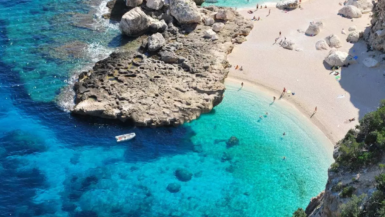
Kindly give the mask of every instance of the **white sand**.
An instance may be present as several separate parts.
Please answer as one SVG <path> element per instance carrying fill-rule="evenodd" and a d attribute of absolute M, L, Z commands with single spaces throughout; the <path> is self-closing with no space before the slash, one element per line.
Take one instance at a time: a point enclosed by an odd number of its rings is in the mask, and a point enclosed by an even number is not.
<path fill-rule="evenodd" d="M 341 7 L 338 0 L 312 0 L 302 3 L 303 10 L 298 9 L 286 13 L 275 8 L 261 9 L 253 14 L 248 14 L 246 9 L 239 10 L 246 18 L 250 19 L 254 16 L 261 17 L 263 21 L 255 21 L 251 34 L 247 37 L 248 41 L 236 47 L 228 58 L 233 66 L 228 77 L 235 79 L 241 79 L 274 91 L 275 95 L 278 99 L 284 87 L 288 90 L 295 92 L 295 96 L 286 96 L 282 99 L 292 102 L 310 118 L 317 105 L 318 111 L 311 120 L 315 124 L 321 129 L 332 142 L 336 142 L 343 138 L 347 131 L 355 126 L 363 115 L 376 109 L 381 99 L 385 99 L 385 62 L 378 67 L 369 69 L 362 64 L 363 59 L 369 56 L 366 50 L 366 44 L 362 40 L 354 45 L 346 42 L 347 35 L 341 33 L 343 27 L 348 34 L 348 28 L 353 25 L 362 31 L 369 26 L 370 20 L 369 14 L 364 14 L 362 18 L 352 20 L 336 15 Z M 358 64 L 352 65 L 347 68 L 342 68 L 342 79 L 338 82 L 334 76 L 329 74 L 331 71 L 329 67 L 325 68 L 323 61 L 329 51 L 317 51 L 314 43 L 332 34 L 338 35 L 342 41 L 342 47 L 338 49 L 359 57 Z M 321 21 L 325 24 L 320 34 L 314 37 L 309 37 L 297 31 L 299 29 L 305 31 L 311 21 Z M 283 37 L 293 40 L 302 51 L 294 51 L 283 49 L 278 43 L 273 45 L 281 30 Z M 236 65 L 243 66 L 243 71 L 235 70 Z M 348 122 L 349 118 L 356 118 L 354 122 Z M 271 15 L 266 17 L 269 9 L 271 9 Z M 344 98 L 337 98 L 343 94 Z"/>

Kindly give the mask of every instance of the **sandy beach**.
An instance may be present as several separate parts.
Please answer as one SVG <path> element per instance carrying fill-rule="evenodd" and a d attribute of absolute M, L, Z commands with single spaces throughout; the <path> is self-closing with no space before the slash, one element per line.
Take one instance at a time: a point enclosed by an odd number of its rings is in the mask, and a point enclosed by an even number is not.
<path fill-rule="evenodd" d="M 250 82 L 244 85 L 257 85 L 272 93 L 277 99 L 277 103 L 284 87 L 296 95 L 286 95 L 281 99 L 291 102 L 325 133 L 328 138 L 334 143 L 342 139 L 349 129 L 354 128 L 360 118 L 377 108 L 381 99 L 385 99 L 385 68 L 383 62 L 377 68 L 368 68 L 361 62 L 373 52 L 367 53 L 367 45 L 362 39 L 354 44 L 346 42 L 349 27 L 356 26 L 358 30 L 363 31 L 370 26 L 371 14 L 365 14 L 360 18 L 354 20 L 338 16 L 338 11 L 342 7 L 337 0 L 312 0 L 301 3 L 302 8 L 287 12 L 272 7 L 267 9 L 260 9 L 252 14 L 247 13 L 248 9 L 238 9 L 246 18 L 250 19 L 254 16 L 262 20 L 254 22 L 254 28 L 247 38 L 247 42 L 235 47 L 228 59 L 233 66 L 229 74 L 229 78 Z M 330 50 L 316 50 L 315 46 L 316 42 L 332 34 L 338 35 L 342 42 L 338 50 L 347 52 L 352 55 L 358 57 L 356 64 L 340 69 L 341 77 L 339 81 L 331 74 L 332 70 L 324 61 Z M 312 21 L 322 21 L 324 26 L 320 33 L 316 36 L 312 37 L 307 36 L 303 33 Z M 278 42 L 285 37 L 294 41 L 299 51 L 283 49 Z M 235 65 L 243 66 L 243 71 L 233 69 Z M 279 32 L 283 32 L 281 37 L 274 45 L 275 39 L 279 36 Z M 318 112 L 311 118 L 316 106 Z M 377 60 L 380 53 L 373 53 L 377 55 Z M 346 34 L 341 33 L 344 28 Z M 355 121 L 349 122 L 354 117 Z M 270 8 L 271 12 L 267 17 Z"/>

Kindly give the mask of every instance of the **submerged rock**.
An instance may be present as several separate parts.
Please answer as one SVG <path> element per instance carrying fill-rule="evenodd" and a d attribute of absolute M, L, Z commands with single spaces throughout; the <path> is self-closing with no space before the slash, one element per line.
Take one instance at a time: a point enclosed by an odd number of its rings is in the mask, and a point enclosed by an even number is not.
<path fill-rule="evenodd" d="M 227 144 L 227 148 L 230 148 L 234 146 L 239 145 L 239 139 L 234 136 L 233 136 L 225 143 Z"/>
<path fill-rule="evenodd" d="M 192 177 L 193 174 L 192 173 L 185 169 L 178 169 L 175 171 L 175 175 L 179 181 L 186 182 L 190 181 Z"/>
<path fill-rule="evenodd" d="M 178 183 L 171 183 L 167 186 L 167 190 L 171 193 L 176 193 L 180 191 L 181 187 L 182 186 Z"/>

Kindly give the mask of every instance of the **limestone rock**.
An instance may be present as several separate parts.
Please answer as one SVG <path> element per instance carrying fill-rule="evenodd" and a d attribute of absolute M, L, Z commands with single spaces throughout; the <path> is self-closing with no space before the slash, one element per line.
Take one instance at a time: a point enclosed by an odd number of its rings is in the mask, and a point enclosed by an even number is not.
<path fill-rule="evenodd" d="M 215 16 L 215 19 L 225 21 L 231 21 L 235 18 L 234 11 L 233 13 L 232 9 L 223 9 L 219 10 Z"/>
<path fill-rule="evenodd" d="M 306 35 L 310 36 L 314 36 L 318 35 L 320 31 L 323 26 L 323 23 L 319 21 L 317 22 L 312 22 L 310 23 L 308 28 L 305 33 Z"/>
<path fill-rule="evenodd" d="M 288 39 L 283 41 L 279 44 L 284 48 L 289 50 L 293 50 L 295 45 L 296 44 L 292 41 Z"/>
<path fill-rule="evenodd" d="M 205 38 L 214 39 L 212 38 L 216 37 L 217 34 L 211 29 L 209 29 L 205 31 L 204 36 Z"/>
<path fill-rule="evenodd" d="M 179 181 L 186 182 L 190 181 L 192 177 L 193 174 L 190 172 L 188 170 L 179 168 L 175 171 L 175 175 Z"/>
<path fill-rule="evenodd" d="M 126 6 L 132 8 L 136 7 L 142 4 L 143 2 L 143 0 L 126 0 Z"/>
<path fill-rule="evenodd" d="M 366 67 L 371 68 L 377 67 L 379 65 L 379 61 L 376 60 L 376 59 L 369 57 L 367 59 L 366 57 L 363 61 L 363 63 Z"/>
<path fill-rule="evenodd" d="M 215 22 L 213 18 L 211 17 L 205 17 L 203 20 L 204 24 L 207 26 L 212 26 L 214 23 Z"/>
<path fill-rule="evenodd" d="M 227 148 L 230 148 L 234 146 L 239 145 L 239 139 L 234 136 L 233 136 L 225 143 L 227 144 Z"/>
<path fill-rule="evenodd" d="M 201 22 L 201 18 L 200 13 L 195 3 L 191 0 L 170 0 L 170 12 L 173 17 L 181 24 L 194 24 L 199 23 Z"/>
<path fill-rule="evenodd" d="M 371 10 L 373 6 L 372 1 L 370 0 L 348 0 L 346 4 L 347 5 L 351 5 L 356 7 L 362 11 L 367 10 Z"/>
<path fill-rule="evenodd" d="M 171 183 L 167 186 L 167 190 L 171 193 L 176 193 L 180 191 L 181 187 L 182 186 L 178 183 Z"/>
<path fill-rule="evenodd" d="M 362 37 L 363 33 L 358 31 L 354 31 L 350 33 L 349 34 L 347 38 L 347 42 L 349 42 L 353 43 L 358 42 L 358 40 Z"/>
<path fill-rule="evenodd" d="M 212 30 L 216 32 L 219 32 L 224 28 L 225 24 L 223 23 L 214 23 L 212 27 Z"/>
<path fill-rule="evenodd" d="M 276 6 L 279 10 L 280 9 L 290 10 L 298 8 L 299 4 L 299 0 L 284 0 L 282 1 L 277 3 Z"/>
<path fill-rule="evenodd" d="M 359 18 L 363 15 L 362 14 L 361 10 L 357 8 L 358 7 L 351 5 L 347 5 L 349 6 L 344 6 L 344 7 L 340 9 L 338 13 L 343 16 L 345 17 L 352 18 Z"/>
<path fill-rule="evenodd" d="M 343 66 L 347 64 L 351 64 L 355 62 L 355 61 L 348 53 L 340 51 L 332 50 L 329 54 L 325 59 L 325 61 L 328 65 L 333 66 Z"/>
<path fill-rule="evenodd" d="M 163 32 L 167 29 L 167 25 L 165 21 L 163 20 L 159 20 L 161 21 L 155 20 L 157 21 L 153 21 L 149 27 L 149 31 L 153 33 L 160 32 L 162 33 Z"/>
<path fill-rule="evenodd" d="M 147 0 L 146 5 L 149 8 L 154 10 L 158 10 L 162 8 L 164 4 L 164 0 Z"/>
<path fill-rule="evenodd" d="M 321 40 L 315 43 L 317 44 L 315 45 L 317 50 L 328 50 L 328 45 L 325 40 Z"/>
<path fill-rule="evenodd" d="M 148 39 L 148 50 L 152 52 L 156 51 L 162 48 L 166 43 L 166 42 L 162 34 L 158 33 L 151 35 Z"/>
<path fill-rule="evenodd" d="M 333 34 L 325 38 L 325 40 L 329 46 L 329 47 L 333 48 L 337 48 L 341 47 L 341 42 L 340 38 L 336 35 Z"/>
<path fill-rule="evenodd" d="M 125 35 L 130 36 L 135 36 L 143 33 L 147 31 L 151 23 L 151 18 L 144 13 L 140 7 L 137 7 L 124 14 L 121 20 L 119 25 L 120 29 Z"/>

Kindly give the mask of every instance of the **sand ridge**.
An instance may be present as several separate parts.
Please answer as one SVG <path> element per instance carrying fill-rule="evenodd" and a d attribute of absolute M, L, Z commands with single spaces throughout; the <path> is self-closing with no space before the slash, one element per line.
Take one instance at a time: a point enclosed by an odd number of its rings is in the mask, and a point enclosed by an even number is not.
<path fill-rule="evenodd" d="M 367 45 L 362 39 L 354 44 L 346 42 L 349 27 L 356 26 L 358 30 L 363 31 L 370 26 L 371 14 L 365 14 L 360 18 L 351 20 L 338 15 L 338 11 L 341 7 L 338 0 L 312 0 L 302 3 L 302 8 L 287 12 L 272 7 L 260 9 L 252 14 L 247 13 L 248 9 L 237 9 L 248 19 L 261 17 L 261 21 L 255 21 L 253 30 L 247 38 L 247 42 L 235 47 L 228 59 L 233 66 L 229 74 L 230 78 L 247 81 L 275 92 L 274 96 L 279 97 L 284 87 L 294 92 L 294 96 L 286 96 L 282 98 L 291 102 L 325 133 L 328 138 L 334 143 L 342 139 L 348 130 L 355 127 L 359 119 L 365 114 L 376 109 L 381 99 L 385 99 L 385 68 L 384 63 L 375 68 L 368 68 L 362 64 L 362 60 L 371 54 L 367 52 Z M 342 47 L 337 49 L 358 57 L 357 64 L 341 69 L 341 81 L 337 80 L 331 73 L 330 67 L 324 64 L 323 60 L 331 50 L 318 51 L 315 47 L 316 42 L 332 34 L 340 36 Z M 324 27 L 317 36 L 311 37 L 307 36 L 303 33 L 311 21 L 323 21 Z M 300 51 L 282 49 L 278 42 L 285 37 L 295 42 Z M 233 69 L 236 65 L 243 66 L 243 71 Z M 318 111 L 311 119 L 310 117 L 317 105 Z M 282 31 L 282 35 L 274 45 L 275 40 L 279 35 Z M 352 122 L 348 122 L 352 118 L 356 119 Z M 347 34 L 342 33 L 343 28 Z"/>

